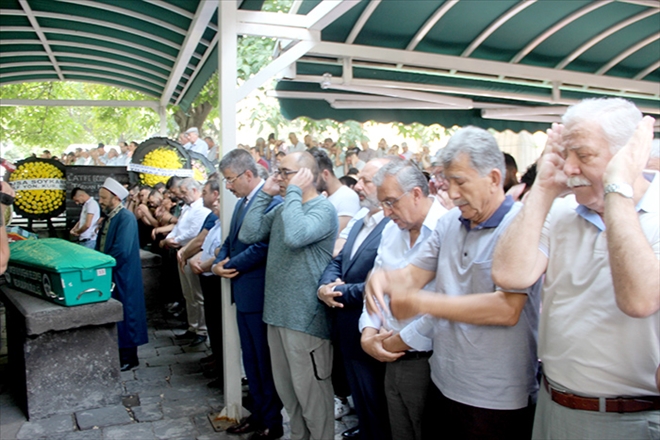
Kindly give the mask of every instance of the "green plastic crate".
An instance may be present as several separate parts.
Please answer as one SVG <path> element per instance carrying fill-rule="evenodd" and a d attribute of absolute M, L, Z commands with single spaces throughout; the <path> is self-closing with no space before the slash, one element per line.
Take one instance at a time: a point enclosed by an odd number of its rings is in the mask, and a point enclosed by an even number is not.
<path fill-rule="evenodd" d="M 107 255 L 61 239 L 50 238 L 46 239 L 20 241 L 10 244 L 10 260 L 5 276 L 9 284 L 16 289 L 38 296 L 64 306 L 73 306 L 105 301 L 111 297 L 112 283 L 112 269 L 116 264 L 115 259 Z"/>

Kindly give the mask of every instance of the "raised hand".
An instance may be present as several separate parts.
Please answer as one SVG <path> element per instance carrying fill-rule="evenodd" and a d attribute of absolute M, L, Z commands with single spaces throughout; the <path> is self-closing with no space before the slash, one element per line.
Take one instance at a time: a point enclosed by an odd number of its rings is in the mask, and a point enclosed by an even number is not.
<path fill-rule="evenodd" d="M 271 175 L 265 182 L 262 188 L 262 191 L 271 196 L 275 196 L 275 195 L 279 194 L 280 190 L 279 184 L 277 183 L 275 179 L 275 175 Z"/>
<path fill-rule="evenodd" d="M 563 170 L 565 161 L 566 154 L 564 142 L 562 137 L 564 128 L 562 124 L 553 123 L 552 128 L 547 131 L 548 137 L 544 151 L 538 163 L 538 171 L 535 183 L 540 188 L 556 197 L 567 189 L 567 177 Z"/>
<path fill-rule="evenodd" d="M 625 146 L 618 151 L 609 162 L 607 166 L 603 177 L 603 181 L 605 185 L 612 183 L 627 184 L 632 185 L 639 175 L 640 176 L 648 160 L 652 146 L 654 117 L 649 116 L 645 116 L 638 124 L 634 133 Z"/>
<path fill-rule="evenodd" d="M 313 174 L 310 169 L 306 168 L 302 168 L 289 180 L 289 185 L 292 185 L 300 187 L 303 190 L 308 187 L 313 181 Z"/>
<path fill-rule="evenodd" d="M 331 290 L 336 286 L 346 284 L 338 278 L 338 279 L 331 283 L 322 286 L 318 289 L 317 293 L 317 297 L 322 301 L 329 307 L 333 308 L 335 307 L 342 308 L 345 306 L 333 299 L 337 297 L 342 296 L 341 292 Z"/>

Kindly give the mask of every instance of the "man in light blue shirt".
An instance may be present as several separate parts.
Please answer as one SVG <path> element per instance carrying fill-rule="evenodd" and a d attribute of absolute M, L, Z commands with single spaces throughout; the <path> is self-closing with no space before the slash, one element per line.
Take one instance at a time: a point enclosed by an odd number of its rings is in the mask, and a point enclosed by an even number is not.
<path fill-rule="evenodd" d="M 504 291 L 495 285 L 491 277 L 492 254 L 497 240 L 522 206 L 506 196 L 503 191 L 504 159 L 492 135 L 480 128 L 466 127 L 455 133 L 441 154 L 445 175 L 449 182 L 449 195 L 457 206 L 439 221 L 432 234 L 406 268 L 375 273 L 367 284 L 366 297 L 370 310 L 377 310 L 385 295 L 389 296 L 394 316 L 403 319 L 423 313 L 428 314 L 407 327 L 383 345 L 391 351 L 423 347 L 426 338 L 433 337 L 433 354 L 430 360 L 433 387 L 431 401 L 436 425 L 447 438 L 478 438 L 482 437 L 506 439 L 530 437 L 535 397 L 538 387 L 536 376 L 538 365 L 536 350 L 540 282 L 522 291 Z M 419 291 L 425 284 L 435 280 L 434 292 Z"/>
<path fill-rule="evenodd" d="M 373 270 L 392 270 L 406 266 L 422 247 L 424 242 L 430 238 L 437 221 L 447 212 L 434 197 L 429 197 L 428 183 L 422 172 L 408 161 L 396 159 L 382 167 L 372 180 L 378 189 L 377 194 L 385 215 L 392 220 L 384 227 Z M 431 354 L 431 339 L 426 337 L 426 343 L 407 353 L 394 353 L 383 345 L 407 324 L 388 318 L 384 322 L 376 315 L 363 312 L 359 322 L 359 328 L 362 334 L 361 343 L 365 352 L 381 362 L 386 362 L 384 385 L 393 439 L 412 438 L 420 440 L 427 426 L 424 414 L 427 393 L 430 388 L 430 372 L 428 359 Z"/>

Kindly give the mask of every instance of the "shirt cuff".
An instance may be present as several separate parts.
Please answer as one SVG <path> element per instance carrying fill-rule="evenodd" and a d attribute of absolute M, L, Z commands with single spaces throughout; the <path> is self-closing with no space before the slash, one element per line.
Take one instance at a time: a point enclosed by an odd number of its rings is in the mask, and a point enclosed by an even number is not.
<path fill-rule="evenodd" d="M 420 326 L 427 330 L 432 327 L 432 323 L 430 322 L 430 317 L 426 316 L 421 316 L 403 328 L 399 334 L 401 336 L 401 340 L 412 349 L 418 351 L 429 351 L 433 350 L 433 340 L 424 334 L 420 333 Z"/>
<path fill-rule="evenodd" d="M 361 334 L 366 327 L 380 329 L 381 325 L 380 319 L 377 314 L 372 315 L 364 310 L 360 317 L 359 324 L 359 330 Z"/>

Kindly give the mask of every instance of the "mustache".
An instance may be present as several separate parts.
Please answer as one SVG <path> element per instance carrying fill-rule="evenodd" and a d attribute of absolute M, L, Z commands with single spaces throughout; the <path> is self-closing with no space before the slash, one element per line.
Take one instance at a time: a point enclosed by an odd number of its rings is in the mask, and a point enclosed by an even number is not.
<path fill-rule="evenodd" d="M 468 203 L 468 202 L 464 200 L 453 200 L 454 206 L 458 207 L 469 204 Z"/>
<path fill-rule="evenodd" d="M 592 186 L 591 182 L 585 178 L 580 176 L 573 176 L 568 178 L 567 182 L 567 186 L 570 188 L 585 186 Z"/>

